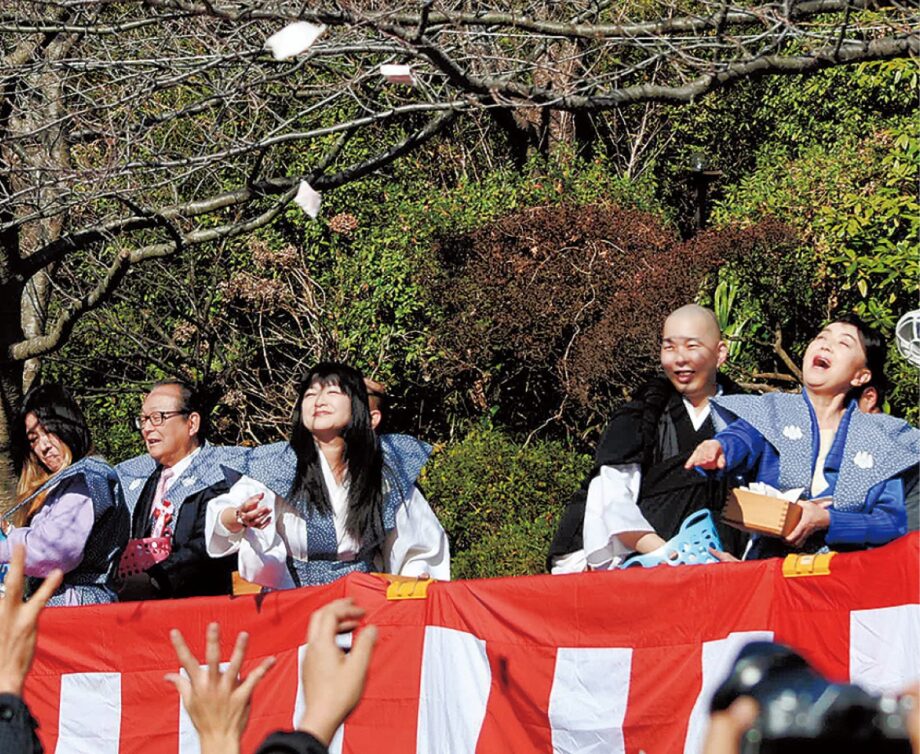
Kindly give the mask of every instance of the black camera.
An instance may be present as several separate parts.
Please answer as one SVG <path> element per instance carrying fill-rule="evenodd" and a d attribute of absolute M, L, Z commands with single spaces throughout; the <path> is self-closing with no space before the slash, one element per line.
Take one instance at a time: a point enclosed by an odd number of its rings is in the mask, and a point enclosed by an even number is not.
<path fill-rule="evenodd" d="M 741 754 L 840 754 L 844 752 L 865 752 L 869 754 L 910 754 L 911 750 L 906 723 L 911 710 L 907 701 L 900 701 L 892 697 L 873 695 L 856 685 L 831 683 L 811 667 L 804 658 L 786 646 L 769 642 L 751 642 L 742 649 L 728 677 L 714 694 L 710 711 L 724 711 L 738 696 L 751 696 L 759 704 L 759 714 L 752 728 L 742 737 Z"/>

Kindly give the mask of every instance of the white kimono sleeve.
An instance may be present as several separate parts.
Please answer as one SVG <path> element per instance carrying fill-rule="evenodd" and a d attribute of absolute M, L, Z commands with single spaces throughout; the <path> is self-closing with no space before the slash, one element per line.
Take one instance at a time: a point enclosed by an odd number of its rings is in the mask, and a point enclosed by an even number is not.
<path fill-rule="evenodd" d="M 617 534 L 639 531 L 654 532 L 653 528 L 641 513 L 637 504 L 641 481 L 641 468 L 638 463 L 611 466 L 602 466 L 598 475 L 591 481 L 587 495 L 583 534 L 584 550 L 588 566 L 593 569 L 602 570 L 616 567 L 631 551 L 619 541 Z"/>
<path fill-rule="evenodd" d="M 585 549 L 580 549 L 564 555 L 554 557 L 552 563 L 551 574 L 558 575 L 583 572 L 587 570 L 587 563 Z"/>
<path fill-rule="evenodd" d="M 395 528 L 389 534 L 383 546 L 383 567 L 386 572 L 405 576 L 416 577 L 427 572 L 431 578 L 444 581 L 450 580 L 450 553 L 447 535 L 421 491 L 416 486 L 408 503 L 399 506 L 396 512 Z"/>
<path fill-rule="evenodd" d="M 287 589 L 295 586 L 287 566 L 288 546 L 279 531 L 279 521 L 285 518 L 287 504 L 262 483 L 244 476 L 232 486 L 229 492 L 218 496 L 209 501 L 206 515 L 205 534 L 207 552 L 212 557 L 219 557 L 238 552 L 239 573 L 245 580 L 273 589 Z M 269 523 L 264 529 L 246 528 L 236 533 L 230 532 L 220 521 L 220 513 L 227 508 L 237 508 L 249 498 L 259 493 L 263 494 L 262 505 L 271 508 L 273 512 Z"/>

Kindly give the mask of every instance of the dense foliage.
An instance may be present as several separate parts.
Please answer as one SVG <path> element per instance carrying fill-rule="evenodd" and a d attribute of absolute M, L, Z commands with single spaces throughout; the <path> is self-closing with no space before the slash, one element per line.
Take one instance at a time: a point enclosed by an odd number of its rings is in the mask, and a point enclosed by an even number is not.
<path fill-rule="evenodd" d="M 750 292 L 770 279 L 771 272 L 752 259 L 724 270 L 724 281 L 739 288 L 739 317 L 745 318 L 751 340 L 771 340 L 769 334 L 779 327 L 796 355 L 820 320 L 838 310 L 854 310 L 890 337 L 899 315 L 916 307 L 920 265 L 916 242 L 920 235 L 920 210 L 916 190 L 920 160 L 920 129 L 914 111 L 918 87 L 918 74 L 912 66 L 889 62 L 862 66 L 856 74 L 842 79 L 835 71 L 805 80 L 800 88 L 770 83 L 760 108 L 769 137 L 755 149 L 756 163 L 749 173 L 724 189 L 724 197 L 713 215 L 716 223 L 755 222 L 766 217 L 778 219 L 796 229 L 802 242 L 800 249 L 775 263 L 771 284 L 751 300 Z M 889 398 L 889 409 L 916 421 L 920 396 L 916 374 L 892 345 L 887 369 L 894 389 Z M 750 365 L 764 361 L 766 352 L 752 343 L 744 357 Z M 772 124 L 767 128 L 766 114 L 772 115 Z"/>
<path fill-rule="evenodd" d="M 573 451 L 562 442 L 541 440 L 523 446 L 503 432 L 487 424 L 472 426 L 459 441 L 439 447 L 423 472 L 422 485 L 451 539 L 453 576 L 457 578 L 516 575 L 540 572 L 545 566 L 546 554 L 563 506 L 592 465 L 590 457 Z"/>
<path fill-rule="evenodd" d="M 774 221 L 709 230 L 682 242 L 675 231 L 652 213 L 601 203 L 536 207 L 513 213 L 476 231 L 443 240 L 436 247 L 442 265 L 433 286 L 442 315 L 430 330 L 444 353 L 436 372 L 440 382 L 458 390 L 476 410 L 489 411 L 506 426 L 529 431 L 540 425 L 556 435 L 560 425 L 574 430 L 603 420 L 610 407 L 657 368 L 659 326 L 670 311 L 695 298 L 706 282 L 724 263 L 747 259 L 770 260 L 769 270 L 784 274 L 783 262 L 794 254 L 799 243 L 793 230 Z M 759 276 L 769 285 L 769 273 Z"/>
<path fill-rule="evenodd" d="M 72 383 L 88 408 L 100 448 L 115 460 L 142 450 L 128 423 L 143 383 L 176 371 L 212 383 L 218 400 L 217 440 L 258 444 L 285 436 L 295 374 L 320 357 L 349 360 L 388 385 L 393 398 L 388 427 L 422 436 L 437 447 L 423 479 L 427 495 L 451 534 L 456 574 L 462 578 L 539 572 L 561 507 L 580 482 L 603 419 L 656 364 L 656 335 L 664 312 L 692 298 L 712 305 L 732 343 L 730 372 L 744 383 L 794 387 L 792 364 L 826 315 L 840 308 L 855 308 L 890 335 L 898 315 L 916 306 L 920 223 L 916 193 L 920 136 L 913 112 L 918 80 L 907 62 L 896 61 L 796 78 L 748 82 L 678 112 L 658 106 L 630 110 L 619 132 L 611 126 L 589 156 L 564 140 L 521 163 L 504 136 L 468 128 L 388 168 L 324 196 L 323 214 L 314 222 L 292 207 L 269 226 L 246 237 L 198 248 L 176 265 L 156 262 L 128 277 L 114 305 L 80 322 L 68 347 L 44 365 L 45 375 Z M 702 149 L 715 172 L 709 230 L 692 228 L 688 160 Z M 917 375 L 893 350 L 888 368 L 895 388 L 888 400 L 893 413 L 917 418 Z"/>

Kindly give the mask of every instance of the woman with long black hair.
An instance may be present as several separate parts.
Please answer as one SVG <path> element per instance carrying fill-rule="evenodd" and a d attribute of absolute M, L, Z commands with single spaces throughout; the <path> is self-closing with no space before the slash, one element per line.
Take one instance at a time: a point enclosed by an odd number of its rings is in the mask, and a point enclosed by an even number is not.
<path fill-rule="evenodd" d="M 18 482 L 16 503 L 1 516 L 7 539 L 0 541 L 0 563 L 9 563 L 14 545 L 25 545 L 27 553 L 25 571 L 27 576 L 41 579 L 57 567 L 65 572 L 63 583 L 49 600 L 48 605 L 96 604 L 117 601 L 112 585 L 118 559 L 128 539 L 130 519 L 116 472 L 102 459 L 94 456 L 91 436 L 82 412 L 68 391 L 58 384 L 47 384 L 32 389 L 26 396 L 13 428 L 12 447 Z"/>
<path fill-rule="evenodd" d="M 210 501 L 206 526 L 207 550 L 215 558 L 238 550 L 241 576 L 271 589 L 327 583 L 351 572 L 379 570 L 406 575 L 449 579 L 449 547 L 442 527 L 415 482 L 430 452 L 430 446 L 406 435 L 377 436 L 362 373 L 347 365 L 328 361 L 317 365 L 301 380 L 293 412 L 290 441 L 254 449 L 248 458 L 247 475 L 236 482 L 229 493 Z"/>

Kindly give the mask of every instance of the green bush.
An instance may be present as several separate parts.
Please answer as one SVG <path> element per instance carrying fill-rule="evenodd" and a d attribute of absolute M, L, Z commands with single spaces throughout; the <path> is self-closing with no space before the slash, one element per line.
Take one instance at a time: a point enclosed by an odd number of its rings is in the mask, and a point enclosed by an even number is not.
<path fill-rule="evenodd" d="M 796 354 L 818 328 L 823 318 L 838 310 L 854 310 L 889 337 L 899 316 L 916 306 L 917 282 L 920 272 L 915 240 L 920 232 L 920 206 L 916 198 L 920 129 L 912 118 L 892 118 L 866 138 L 842 138 L 831 146 L 812 146 L 793 158 L 783 149 L 763 150 L 756 172 L 729 190 L 713 214 L 715 224 L 743 221 L 754 222 L 770 216 L 797 228 L 806 244 L 781 265 L 760 266 L 760 259 L 747 260 L 749 265 L 723 271 L 723 280 L 734 273 L 745 286 L 744 277 L 762 283 L 779 273 L 771 297 L 775 303 L 790 300 L 771 316 L 765 307 L 764 325 L 770 328 L 780 324 L 794 335 L 786 342 Z M 917 417 L 917 376 L 892 346 L 887 371 L 896 388 L 891 395 L 891 410 L 914 421 Z"/>
<path fill-rule="evenodd" d="M 424 470 L 421 483 L 450 538 L 452 553 L 452 575 L 454 579 L 492 577 L 540 573 L 544 571 L 546 554 L 564 504 L 581 482 L 591 465 L 591 457 L 576 452 L 562 442 L 541 440 L 521 445 L 497 428 L 479 425 L 471 428 L 460 441 L 437 447 L 431 460 Z"/>
<path fill-rule="evenodd" d="M 659 137 L 663 149 L 654 159 L 652 167 L 664 202 L 675 215 L 681 227 L 689 231 L 689 219 L 694 209 L 688 189 L 689 165 L 694 154 L 702 153 L 711 168 L 720 173 L 713 185 L 711 197 L 716 200 L 761 167 L 765 157 L 777 152 L 792 160 L 817 147 L 832 149 L 840 140 L 872 139 L 876 131 L 895 118 L 915 119 L 918 79 L 915 61 L 903 59 L 832 68 L 814 74 L 770 77 L 744 81 L 685 107 L 667 109 L 668 118 Z"/>

